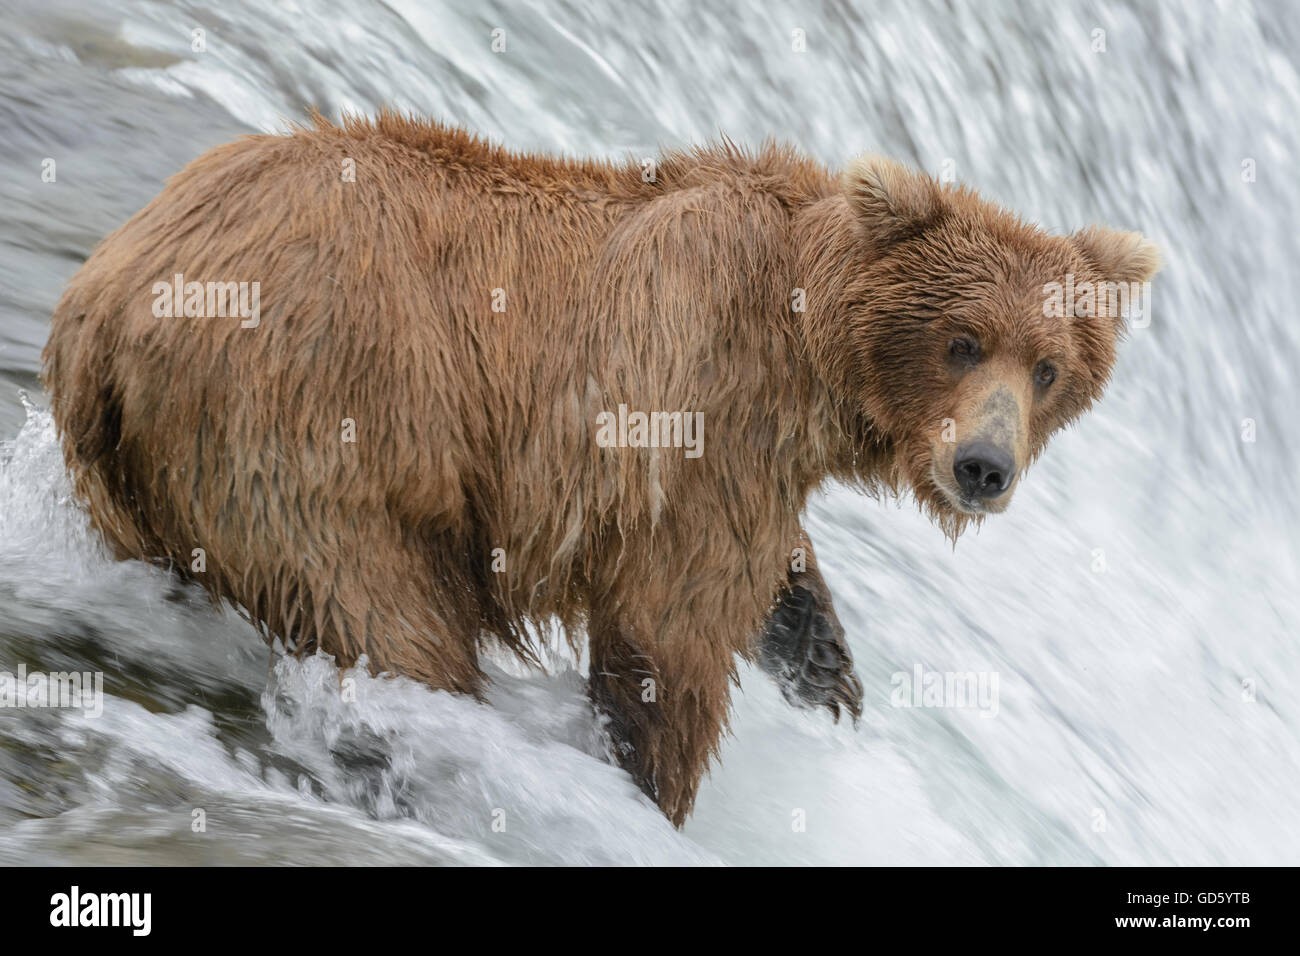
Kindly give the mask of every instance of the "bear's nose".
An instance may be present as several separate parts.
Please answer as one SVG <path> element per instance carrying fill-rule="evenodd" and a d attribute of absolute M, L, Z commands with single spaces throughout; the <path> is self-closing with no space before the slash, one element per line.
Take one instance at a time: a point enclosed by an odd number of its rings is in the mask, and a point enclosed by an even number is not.
<path fill-rule="evenodd" d="M 954 462 L 954 474 L 962 493 L 974 498 L 991 499 L 998 497 L 1008 489 L 1015 476 L 1014 458 L 1008 451 L 986 442 L 973 442 L 958 448 Z"/>

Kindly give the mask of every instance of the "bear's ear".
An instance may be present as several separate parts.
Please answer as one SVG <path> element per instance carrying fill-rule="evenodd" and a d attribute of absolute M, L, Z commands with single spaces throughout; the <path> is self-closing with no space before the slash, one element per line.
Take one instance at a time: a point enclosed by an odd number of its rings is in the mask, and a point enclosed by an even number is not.
<path fill-rule="evenodd" d="M 865 154 L 848 163 L 842 175 L 842 188 L 852 210 L 863 228 L 865 237 L 874 244 L 884 245 L 918 232 L 938 217 L 942 210 L 942 188 L 930 177 L 910 169 L 895 161 L 875 154 Z"/>
<path fill-rule="evenodd" d="M 1136 283 L 1140 284 L 1149 281 L 1160 268 L 1162 261 L 1158 247 L 1139 232 L 1121 232 L 1097 226 L 1092 226 L 1074 233 L 1070 238 L 1080 252 L 1100 270 L 1108 281 L 1127 284 Z"/>

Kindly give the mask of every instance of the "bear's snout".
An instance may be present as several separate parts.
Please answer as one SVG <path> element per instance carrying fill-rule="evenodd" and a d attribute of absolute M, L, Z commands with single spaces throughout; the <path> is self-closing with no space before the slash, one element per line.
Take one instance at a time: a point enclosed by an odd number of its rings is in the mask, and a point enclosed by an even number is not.
<path fill-rule="evenodd" d="M 954 458 L 953 472 L 958 485 L 964 495 L 973 499 L 995 499 L 1007 491 L 1015 477 L 1015 459 L 1009 451 L 988 442 L 976 441 L 959 447 Z"/>

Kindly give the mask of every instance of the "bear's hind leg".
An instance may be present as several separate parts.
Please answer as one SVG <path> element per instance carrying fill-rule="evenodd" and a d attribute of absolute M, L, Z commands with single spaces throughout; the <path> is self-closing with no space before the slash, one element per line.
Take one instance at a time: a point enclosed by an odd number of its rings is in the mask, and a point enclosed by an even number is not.
<path fill-rule="evenodd" d="M 403 534 L 388 521 L 375 521 L 366 527 L 354 518 L 335 542 L 322 550 L 306 549 L 319 557 L 308 566 L 295 572 L 282 601 L 267 602 L 277 611 L 264 617 L 273 632 L 287 638 L 299 650 L 321 650 L 334 656 L 341 668 L 353 666 L 362 654 L 367 655 L 371 671 L 401 674 L 434 687 L 478 696 L 484 678 L 476 661 L 480 621 L 475 595 L 449 587 L 426 559 L 420 543 Z"/>

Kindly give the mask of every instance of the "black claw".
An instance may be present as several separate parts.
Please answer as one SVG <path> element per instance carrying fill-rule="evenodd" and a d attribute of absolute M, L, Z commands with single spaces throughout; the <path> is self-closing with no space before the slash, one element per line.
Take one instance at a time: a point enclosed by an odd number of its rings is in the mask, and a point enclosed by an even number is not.
<path fill-rule="evenodd" d="M 842 709 L 851 714 L 855 722 L 861 716 L 862 683 L 853 671 L 852 656 L 844 640 L 843 631 L 829 606 L 820 605 L 816 596 L 806 588 L 795 586 L 787 591 L 765 626 L 760 645 L 760 665 L 776 678 L 787 701 L 796 706 L 825 707 L 837 722 Z"/>
<path fill-rule="evenodd" d="M 809 661 L 823 668 L 837 668 L 841 666 L 843 657 L 838 648 L 828 643 L 814 642 L 810 650 Z"/>
<path fill-rule="evenodd" d="M 804 670 L 802 675 L 806 683 L 820 689 L 824 690 L 835 687 L 839 680 L 838 672 L 810 663 Z"/>

